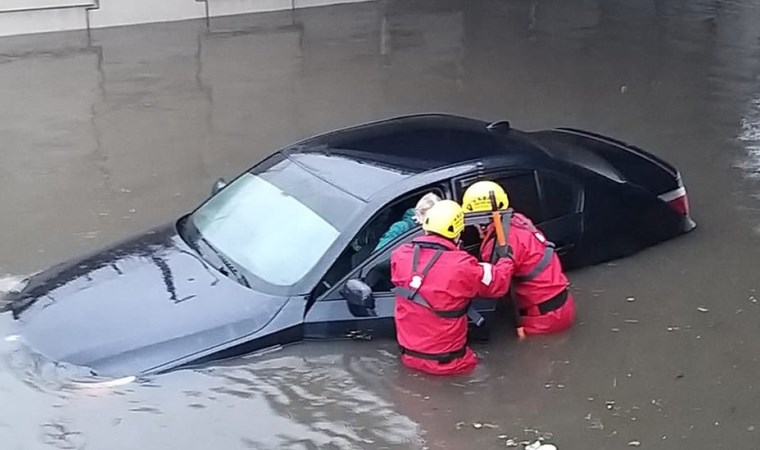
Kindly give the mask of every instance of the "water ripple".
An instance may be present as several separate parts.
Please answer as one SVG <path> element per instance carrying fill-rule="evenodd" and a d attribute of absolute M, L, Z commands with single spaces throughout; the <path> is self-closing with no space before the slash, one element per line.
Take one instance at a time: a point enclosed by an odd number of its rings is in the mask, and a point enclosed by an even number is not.
<path fill-rule="evenodd" d="M 739 165 L 749 177 L 756 178 L 760 177 L 760 96 L 750 101 L 747 111 L 741 121 L 741 131 L 738 138 L 744 145 L 746 153 Z"/>

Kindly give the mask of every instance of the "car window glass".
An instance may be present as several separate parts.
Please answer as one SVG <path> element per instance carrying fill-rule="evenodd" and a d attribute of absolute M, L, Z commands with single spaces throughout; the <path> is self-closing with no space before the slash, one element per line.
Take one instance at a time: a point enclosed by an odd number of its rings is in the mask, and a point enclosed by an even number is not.
<path fill-rule="evenodd" d="M 538 172 L 538 176 L 541 195 L 543 205 L 544 221 L 551 220 L 577 211 L 580 191 L 580 187 L 575 183 L 565 178 L 550 173 L 542 172 Z"/>
<path fill-rule="evenodd" d="M 510 206 L 517 211 L 531 219 L 535 223 L 539 223 L 545 220 L 542 210 L 541 203 L 536 183 L 534 172 L 533 171 L 501 177 L 493 180 L 502 186 L 507 192 L 510 202 Z"/>
<path fill-rule="evenodd" d="M 203 204 L 190 216 L 189 221 L 206 242 L 243 271 L 246 278 L 258 289 L 276 288 L 292 286 L 301 280 L 312 270 L 363 205 L 361 201 L 320 179 L 281 155 L 269 158 L 249 172 L 243 174 Z"/>

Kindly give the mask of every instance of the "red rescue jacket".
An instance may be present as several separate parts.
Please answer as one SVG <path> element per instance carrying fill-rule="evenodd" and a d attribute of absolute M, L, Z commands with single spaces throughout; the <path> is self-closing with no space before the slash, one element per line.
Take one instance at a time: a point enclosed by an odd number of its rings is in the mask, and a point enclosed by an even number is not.
<path fill-rule="evenodd" d="M 398 343 L 402 349 L 401 361 L 409 367 L 432 374 L 445 375 L 464 373 L 477 366 L 477 357 L 466 344 L 467 334 L 467 308 L 474 297 L 499 298 L 508 292 L 513 263 L 509 258 L 502 258 L 495 265 L 481 263 L 447 239 L 436 236 L 425 236 L 398 247 L 391 253 L 391 279 L 396 288 L 395 319 Z M 415 252 L 417 261 L 415 270 Z"/>
<path fill-rule="evenodd" d="M 514 297 L 518 307 L 523 315 L 522 320 L 526 333 L 533 334 L 561 331 L 571 325 L 574 319 L 574 300 L 566 291 L 569 283 L 562 269 L 559 259 L 553 250 L 553 246 L 525 215 L 512 213 L 506 235 L 507 242 L 511 249 L 514 266 L 513 281 Z M 481 256 L 484 261 L 490 261 L 494 256 L 495 236 L 493 223 L 487 229 L 481 247 Z M 561 295 L 567 295 L 567 301 L 557 309 L 542 315 L 538 310 L 539 305 L 551 299 L 555 299 Z"/>

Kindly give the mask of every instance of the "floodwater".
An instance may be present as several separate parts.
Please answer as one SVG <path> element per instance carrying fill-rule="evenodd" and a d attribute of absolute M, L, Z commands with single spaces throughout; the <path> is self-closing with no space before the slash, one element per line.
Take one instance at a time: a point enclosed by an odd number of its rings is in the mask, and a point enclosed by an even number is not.
<path fill-rule="evenodd" d="M 760 5 L 751 1 L 623 0 L 487 1 L 409 0 L 378 2 L 201 21 L 0 39 L 0 284 L 7 286 L 15 278 L 175 218 L 204 199 L 216 177 L 231 177 L 280 146 L 318 132 L 400 114 L 433 111 L 512 121 L 518 128 L 573 126 L 612 135 L 650 150 L 676 165 L 682 172 L 699 228 L 693 233 L 619 261 L 570 273 L 581 322 L 566 335 L 516 342 L 503 327 L 492 342 L 475 347 L 484 360 L 474 374 L 456 378 L 432 378 L 411 373 L 397 364 L 392 341 L 304 343 L 273 352 L 106 389 L 80 389 L 61 383 L 54 368 L 13 351 L 10 344 L 0 340 L 0 449 L 423 449 L 507 448 L 506 438 L 531 441 L 541 437 L 563 449 L 619 449 L 637 445 L 650 449 L 760 448 L 759 355 L 760 154 Z M 7 314 L 0 317 L 0 336 L 13 330 Z"/>

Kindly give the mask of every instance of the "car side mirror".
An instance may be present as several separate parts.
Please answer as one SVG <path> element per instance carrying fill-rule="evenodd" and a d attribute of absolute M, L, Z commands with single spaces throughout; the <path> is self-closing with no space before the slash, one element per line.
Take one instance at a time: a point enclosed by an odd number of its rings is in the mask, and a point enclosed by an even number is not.
<path fill-rule="evenodd" d="M 356 279 L 350 279 L 340 291 L 341 295 L 347 300 L 348 307 L 352 314 L 358 317 L 368 317 L 377 315 L 375 309 L 375 300 L 372 294 L 372 290 L 367 284 L 360 280 Z"/>
<path fill-rule="evenodd" d="M 212 195 L 215 195 L 227 186 L 227 185 L 226 181 L 222 178 L 218 178 L 214 183 L 212 187 Z"/>

